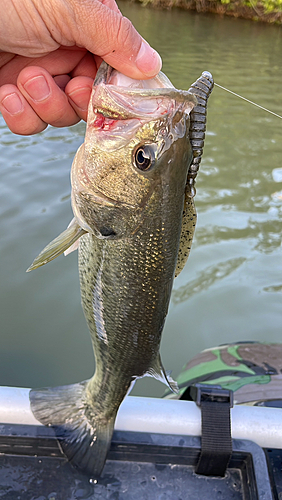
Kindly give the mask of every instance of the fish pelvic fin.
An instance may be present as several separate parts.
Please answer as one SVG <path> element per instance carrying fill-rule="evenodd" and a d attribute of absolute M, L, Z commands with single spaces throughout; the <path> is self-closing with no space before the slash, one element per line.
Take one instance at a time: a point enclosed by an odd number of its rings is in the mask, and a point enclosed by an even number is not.
<path fill-rule="evenodd" d="M 26 272 L 29 272 L 40 267 L 54 259 L 66 251 L 75 244 L 75 243 L 86 231 L 82 229 L 75 219 L 73 219 L 66 230 L 48 244 L 40 253 L 34 260 L 31 265 Z"/>
<path fill-rule="evenodd" d="M 165 371 L 164 367 L 163 367 L 160 355 L 158 355 L 151 367 L 147 372 L 146 375 L 151 376 L 158 380 L 162 382 L 170 388 L 170 390 L 177 394 L 179 391 L 178 385 L 177 384 L 171 376 L 169 371 Z"/>
<path fill-rule="evenodd" d="M 98 478 L 102 472 L 110 445 L 113 432 L 115 419 L 116 415 L 109 419 L 103 418 L 95 411 L 95 407 L 87 403 L 87 381 L 76 384 L 52 388 L 34 389 L 30 390 L 30 403 L 32 411 L 37 420 L 45 425 L 53 427 L 60 446 L 63 452 L 72 464 L 93 479 Z"/>

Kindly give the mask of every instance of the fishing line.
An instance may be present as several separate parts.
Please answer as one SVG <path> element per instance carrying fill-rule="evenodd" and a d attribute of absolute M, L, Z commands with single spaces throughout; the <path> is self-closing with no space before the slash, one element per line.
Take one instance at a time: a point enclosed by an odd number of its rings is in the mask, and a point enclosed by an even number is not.
<path fill-rule="evenodd" d="M 222 89 L 247 102 L 277 117 L 281 119 L 282 119 L 282 116 L 256 103 L 236 93 L 216 83 L 214 83 L 214 85 Z"/>

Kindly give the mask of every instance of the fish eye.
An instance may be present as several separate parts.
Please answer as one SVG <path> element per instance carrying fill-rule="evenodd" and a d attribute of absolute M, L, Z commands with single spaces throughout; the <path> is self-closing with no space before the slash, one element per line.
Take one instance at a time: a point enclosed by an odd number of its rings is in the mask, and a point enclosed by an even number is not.
<path fill-rule="evenodd" d="M 142 145 L 135 150 L 134 157 L 134 161 L 135 165 L 138 169 L 142 171 L 146 171 L 148 170 L 154 165 L 155 161 L 155 157 L 154 150 L 151 146 L 147 145 Z"/>

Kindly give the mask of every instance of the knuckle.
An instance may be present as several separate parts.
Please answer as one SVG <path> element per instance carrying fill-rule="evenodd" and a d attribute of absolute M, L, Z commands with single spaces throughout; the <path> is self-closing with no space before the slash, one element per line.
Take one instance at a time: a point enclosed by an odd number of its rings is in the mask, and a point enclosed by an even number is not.
<path fill-rule="evenodd" d="M 58 126 L 65 121 L 66 116 L 66 112 L 65 108 L 56 108 L 52 114 L 50 114 L 48 121 L 51 125 L 56 126 Z"/>
<path fill-rule="evenodd" d="M 69 126 L 73 125 L 79 121 L 80 119 L 73 108 L 70 107 L 69 111 L 64 108 L 62 108 L 58 110 L 49 117 L 48 123 L 53 126 L 56 127 L 62 127 Z"/>
<path fill-rule="evenodd" d="M 121 16 L 120 21 L 117 33 L 117 39 L 118 45 L 125 47 L 132 44 L 134 31 L 135 31 L 133 26 L 130 20 L 125 17 Z"/>

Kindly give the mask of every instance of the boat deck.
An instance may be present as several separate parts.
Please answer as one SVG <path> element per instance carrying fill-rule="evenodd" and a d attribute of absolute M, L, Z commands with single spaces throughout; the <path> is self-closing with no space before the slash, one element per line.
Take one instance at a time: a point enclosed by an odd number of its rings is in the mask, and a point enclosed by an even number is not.
<path fill-rule="evenodd" d="M 162 434 L 115 431 L 107 461 L 101 477 L 97 482 L 71 466 L 61 451 L 52 429 L 41 426 L 31 425 L 1 424 L 0 430 L 0 495 L 2 500 L 29 500 L 33 499 L 48 500 L 104 499 L 119 500 L 181 500 L 195 498 L 214 500 L 277 500 L 281 498 L 282 486 L 282 475 L 281 470 L 282 450 L 269 450 L 265 452 L 255 443 L 244 440 L 233 440 L 233 453 L 225 477 L 208 477 L 195 474 L 194 470 L 200 453 L 200 438 L 194 436 L 166 435 Z"/>

